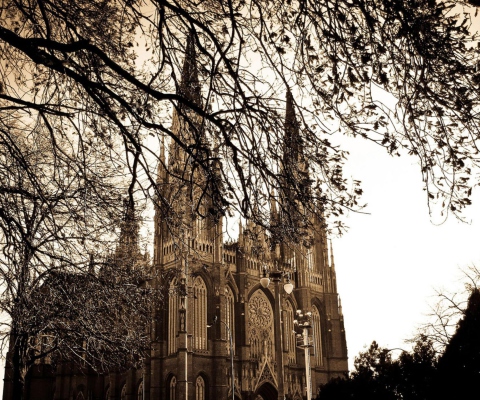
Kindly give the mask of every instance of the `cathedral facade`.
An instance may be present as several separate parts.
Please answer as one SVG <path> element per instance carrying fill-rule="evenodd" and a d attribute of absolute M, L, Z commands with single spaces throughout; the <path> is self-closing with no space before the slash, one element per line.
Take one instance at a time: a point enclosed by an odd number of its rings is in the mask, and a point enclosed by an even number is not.
<path fill-rule="evenodd" d="M 27 385 L 27 398 L 66 400 L 86 399 L 125 400 L 184 400 L 231 399 L 244 400 L 307 399 L 307 387 L 314 399 L 319 385 L 347 372 L 347 350 L 342 311 L 337 290 L 334 257 L 320 220 L 311 232 L 308 246 L 273 243 L 264 230 L 250 223 L 238 222 L 238 240 L 224 240 L 225 222 L 223 218 L 209 214 L 208 200 L 198 202 L 198 212 L 192 212 L 192 192 L 195 200 L 195 190 L 166 171 L 190 174 L 188 156 L 174 143 L 167 148 L 162 146 L 158 176 L 159 191 L 181 222 L 175 229 L 165 220 L 167 215 L 156 210 L 153 266 L 158 272 L 158 288 L 165 288 L 165 306 L 158 311 L 151 325 L 152 349 L 143 369 L 98 376 L 60 366 L 55 372 L 39 365 Z M 194 43 L 191 39 L 187 45 L 180 90 L 193 102 L 202 102 L 196 67 Z M 201 130 L 200 125 L 188 126 L 180 115 L 189 111 L 174 111 L 172 129 L 185 144 Z M 285 138 L 294 138 L 295 130 L 289 122 L 295 116 L 287 95 Z M 308 316 L 308 328 L 302 331 L 298 324 L 299 314 Z M 272 203 L 272 218 L 282 218 Z M 8 399 L 8 382 L 6 382 L 4 399 Z"/>

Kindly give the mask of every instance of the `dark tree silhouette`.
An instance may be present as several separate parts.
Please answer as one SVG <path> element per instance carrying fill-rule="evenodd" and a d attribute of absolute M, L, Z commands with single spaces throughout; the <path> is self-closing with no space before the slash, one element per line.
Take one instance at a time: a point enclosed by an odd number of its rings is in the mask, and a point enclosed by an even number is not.
<path fill-rule="evenodd" d="M 437 354 L 432 343 L 427 337 L 423 336 L 417 342 L 412 352 L 403 351 L 397 359 L 392 359 L 391 350 L 379 347 L 377 343 L 373 342 L 367 351 L 359 354 L 355 361 L 355 370 L 348 376 L 344 378 L 336 378 L 321 386 L 318 400 L 341 399 L 395 399 L 424 400 L 429 399 L 433 388 L 437 364 Z"/>
<path fill-rule="evenodd" d="M 464 317 L 467 309 L 469 298 L 472 292 L 479 288 L 480 276 L 480 271 L 477 266 L 473 265 L 461 270 L 461 278 L 464 282 L 465 290 L 453 292 L 445 289 L 436 289 L 436 293 L 435 300 L 431 307 L 427 322 L 419 327 L 419 333 L 414 340 L 419 340 L 425 335 L 433 344 L 438 354 L 442 354 L 454 335 L 458 325 L 458 321 Z"/>
<path fill-rule="evenodd" d="M 478 384 L 478 378 L 480 374 L 480 290 L 474 289 L 469 297 L 468 304 L 464 316 L 458 323 L 457 330 L 446 347 L 445 351 L 439 361 L 438 368 L 438 374 L 433 398 L 440 399 L 454 398 L 471 399 L 475 398 L 475 391 Z"/>
<path fill-rule="evenodd" d="M 78 139 L 58 136 L 53 144 L 50 136 L 39 130 L 33 136 L 25 135 L 12 120 L 10 126 L 2 126 L 3 142 L 0 147 L 0 270 L 1 348 L 9 346 L 8 366 L 7 371 L 12 382 L 12 398 L 22 399 L 26 374 L 35 361 L 48 357 L 50 363 L 71 361 L 98 371 L 125 368 L 141 361 L 149 347 L 147 324 L 150 320 L 150 307 L 155 306 L 158 292 L 149 290 L 147 280 L 151 271 L 147 262 L 140 257 L 138 245 L 138 227 L 129 205 L 125 211 L 121 196 L 128 196 L 128 187 L 122 184 L 121 174 L 116 171 L 123 165 L 119 162 L 106 161 L 100 148 L 85 150 L 81 159 L 77 158 Z"/>
<path fill-rule="evenodd" d="M 425 400 L 429 399 L 435 383 L 435 378 L 437 370 L 438 358 L 438 354 L 434 347 L 433 342 L 426 336 L 422 335 L 417 340 L 412 352 L 403 351 L 398 358 L 398 363 L 400 371 L 397 386 L 397 391 L 401 394 L 401 398 L 407 400 Z"/>

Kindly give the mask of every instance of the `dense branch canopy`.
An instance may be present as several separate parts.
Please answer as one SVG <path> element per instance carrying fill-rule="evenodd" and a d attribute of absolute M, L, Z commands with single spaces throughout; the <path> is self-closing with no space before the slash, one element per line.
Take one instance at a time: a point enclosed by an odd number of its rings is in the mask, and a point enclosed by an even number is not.
<path fill-rule="evenodd" d="M 478 165 L 478 54 L 476 38 L 470 32 L 470 8 L 460 3 L 420 0 L 224 1 L 136 1 L 4 0 L 0 7 L 0 32 L 1 120 L 14 113 L 29 136 L 41 125 L 50 130 L 53 144 L 59 134 L 76 135 L 82 143 L 92 140 L 128 161 L 132 180 L 136 180 L 147 197 L 155 195 L 160 211 L 169 212 L 168 200 L 155 191 L 157 169 L 175 174 L 163 160 L 158 160 L 159 144 L 166 139 L 181 147 L 208 179 L 202 181 L 200 189 L 213 198 L 220 214 L 229 209 L 268 227 L 269 198 L 281 196 L 287 183 L 290 197 L 281 201 L 284 212 L 298 210 L 301 219 L 306 209 L 336 217 L 346 208 L 357 208 L 361 190 L 356 181 L 350 183 L 344 178 L 342 167 L 347 155 L 339 146 L 338 132 L 362 137 L 385 147 L 391 154 L 408 153 L 417 156 L 429 198 L 443 212 L 459 213 L 469 203 L 474 173 Z M 291 89 L 304 162 L 285 166 L 285 95 Z M 202 97 L 200 104 L 182 89 L 181 71 L 188 34 L 193 36 Z M 195 135 L 189 143 L 170 127 L 173 108 L 192 126 L 200 118 L 206 129 L 207 145 Z M 389 93 L 393 101 L 384 105 L 377 91 Z M 281 231 L 294 236 L 297 230 L 282 227 Z M 304 180 L 297 179 L 307 168 Z M 286 206 L 290 202 L 304 207 Z"/>

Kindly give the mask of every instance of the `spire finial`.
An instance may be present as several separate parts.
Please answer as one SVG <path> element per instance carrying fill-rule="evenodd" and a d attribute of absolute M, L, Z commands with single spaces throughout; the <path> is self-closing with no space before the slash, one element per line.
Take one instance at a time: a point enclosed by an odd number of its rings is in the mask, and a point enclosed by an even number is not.
<path fill-rule="evenodd" d="M 288 87 L 286 97 L 285 124 L 285 150 L 284 154 L 285 162 L 297 162 L 299 156 L 301 152 L 301 146 L 300 139 L 298 122 L 296 116 L 294 105 L 293 97 L 291 92 Z"/>

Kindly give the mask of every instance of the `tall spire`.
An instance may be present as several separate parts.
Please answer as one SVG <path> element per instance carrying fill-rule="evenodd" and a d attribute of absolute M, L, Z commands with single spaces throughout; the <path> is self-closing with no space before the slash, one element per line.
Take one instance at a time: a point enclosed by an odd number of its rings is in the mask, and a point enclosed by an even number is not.
<path fill-rule="evenodd" d="M 333 252 L 332 242 L 330 238 L 330 267 L 333 269 L 335 269 L 334 257 Z"/>
<path fill-rule="evenodd" d="M 202 109 L 202 103 L 201 87 L 198 76 L 198 71 L 195 46 L 196 36 L 195 32 L 192 28 L 186 39 L 185 55 L 181 72 L 181 76 L 177 88 L 177 94 L 182 97 L 178 102 L 172 118 L 172 131 L 177 136 L 177 140 L 181 142 L 183 146 L 173 139 L 170 143 L 168 155 L 168 162 L 170 166 L 178 165 L 179 171 L 184 170 L 189 158 L 182 148 L 189 145 L 193 145 L 195 152 L 205 151 L 205 136 L 203 120 L 200 114 L 192 110 L 188 106 L 185 101 Z"/>
<path fill-rule="evenodd" d="M 139 225 L 136 213 L 135 212 L 135 207 L 134 202 L 129 199 L 124 199 L 124 213 L 123 220 L 120 227 L 120 231 L 119 242 L 117 246 L 116 255 L 117 262 L 119 262 L 127 267 L 132 267 L 137 260 L 140 254 L 139 245 Z"/>
<path fill-rule="evenodd" d="M 164 182 L 164 180 L 166 176 L 165 170 L 166 162 L 165 164 L 166 159 L 165 154 L 165 138 L 163 134 L 161 138 L 160 149 L 160 154 L 157 167 L 157 184 L 165 183 Z"/>
<path fill-rule="evenodd" d="M 198 106 L 202 105 L 201 89 L 198 77 L 198 71 L 195 46 L 195 32 L 193 29 L 188 33 L 185 51 L 185 56 L 181 76 L 181 80 L 178 89 L 178 94 Z"/>
<path fill-rule="evenodd" d="M 293 97 L 289 88 L 286 95 L 286 110 L 285 121 L 284 158 L 284 164 L 287 165 L 292 162 L 296 163 L 299 161 L 299 157 L 302 152 L 302 146 L 300 137 L 299 132 L 299 126 L 296 117 L 295 109 L 293 103 Z"/>
<path fill-rule="evenodd" d="M 270 221 L 271 225 L 275 225 L 278 224 L 278 218 L 277 201 L 275 197 L 273 190 L 270 195 Z"/>
<path fill-rule="evenodd" d="M 241 218 L 239 218 L 239 228 L 238 226 L 239 232 L 239 237 L 238 241 L 240 245 L 243 245 L 243 228 Z"/>

